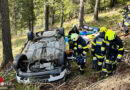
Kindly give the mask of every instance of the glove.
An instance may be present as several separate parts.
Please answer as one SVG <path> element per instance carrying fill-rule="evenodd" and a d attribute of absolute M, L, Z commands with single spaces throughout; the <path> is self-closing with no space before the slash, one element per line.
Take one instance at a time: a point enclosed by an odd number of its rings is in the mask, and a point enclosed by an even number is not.
<path fill-rule="evenodd" d="M 76 56 L 76 60 L 78 64 L 84 64 L 84 59 L 81 55 L 77 55 L 79 56 Z"/>

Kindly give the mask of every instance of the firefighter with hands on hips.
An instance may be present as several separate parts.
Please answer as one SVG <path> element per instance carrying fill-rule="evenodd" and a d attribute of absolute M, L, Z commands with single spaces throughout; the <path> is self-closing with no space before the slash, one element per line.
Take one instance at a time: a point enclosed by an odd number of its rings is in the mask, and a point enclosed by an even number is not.
<path fill-rule="evenodd" d="M 74 49 L 73 47 L 74 53 L 74 55 L 76 58 L 77 63 L 79 67 L 78 69 L 79 69 L 80 74 L 83 74 L 84 73 L 84 69 L 86 60 L 86 55 L 88 51 L 87 43 L 86 42 L 82 37 L 75 33 L 71 35 L 71 40 L 73 41 Z"/>
<path fill-rule="evenodd" d="M 68 36 L 69 40 L 69 49 L 73 49 L 74 45 L 73 46 L 73 41 L 71 39 L 71 35 L 75 33 L 78 34 L 79 34 L 79 29 L 78 31 L 77 26 L 78 25 L 74 24 L 72 29 L 70 31 L 68 35 L 69 37 Z"/>
<path fill-rule="evenodd" d="M 108 76 L 112 74 L 113 70 L 117 69 L 116 68 L 116 62 L 120 62 L 122 58 L 124 51 L 122 40 L 117 36 L 113 30 L 109 29 L 109 31 L 108 29 L 105 35 L 105 39 L 103 41 L 102 48 L 101 46 L 102 54 L 105 55 L 105 61 L 102 69 L 102 73 L 101 74 L 103 78 Z"/>
<path fill-rule="evenodd" d="M 92 43 L 91 54 L 92 52 L 93 59 L 93 63 L 92 68 L 96 70 L 101 70 L 102 68 L 103 63 L 104 59 L 104 56 L 102 55 L 101 48 L 105 35 L 106 31 L 107 31 L 106 27 L 101 27 L 99 31 L 100 34 L 97 36 L 95 38 Z"/>

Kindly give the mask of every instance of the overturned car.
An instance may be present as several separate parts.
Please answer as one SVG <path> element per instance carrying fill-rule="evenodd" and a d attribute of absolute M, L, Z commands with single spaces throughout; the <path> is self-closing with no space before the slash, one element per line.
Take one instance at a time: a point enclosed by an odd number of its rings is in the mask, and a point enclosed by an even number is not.
<path fill-rule="evenodd" d="M 14 65 L 15 71 L 16 69 L 17 75 L 16 73 L 17 81 L 20 83 L 30 83 L 32 79 L 33 78 L 34 78 L 41 82 L 51 82 L 59 80 L 65 79 L 69 71 L 67 68 L 67 62 L 65 54 L 65 45 L 64 30 L 65 29 L 61 28 L 60 29 L 52 31 L 49 31 L 39 32 L 35 34 L 34 34 L 30 31 L 28 34 L 28 41 L 25 45 L 25 46 L 22 51 L 21 54 L 17 55 L 13 63 Z"/>

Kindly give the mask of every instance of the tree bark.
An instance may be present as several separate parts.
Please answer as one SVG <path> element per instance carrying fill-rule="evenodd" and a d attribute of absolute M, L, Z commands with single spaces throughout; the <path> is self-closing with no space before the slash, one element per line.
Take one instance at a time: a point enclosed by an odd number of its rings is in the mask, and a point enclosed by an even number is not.
<path fill-rule="evenodd" d="M 17 35 L 16 30 L 16 8 L 15 3 L 16 5 L 15 1 L 12 1 L 12 7 L 11 5 L 12 9 L 11 7 L 13 13 L 11 14 L 12 16 L 12 21 L 10 21 L 11 23 L 11 27 L 10 27 L 12 32 L 16 33 L 14 34 Z"/>
<path fill-rule="evenodd" d="M 104 5 L 106 1 L 107 0 L 104 0 Z"/>
<path fill-rule="evenodd" d="M 94 15 L 94 20 L 98 20 L 98 12 L 100 5 L 100 0 L 96 0 L 95 8 Z"/>
<path fill-rule="evenodd" d="M 31 9 L 30 7 L 31 11 L 31 28 L 33 33 L 34 29 L 34 4 L 33 0 L 29 1 L 31 2 Z"/>
<path fill-rule="evenodd" d="M 49 30 L 49 5 L 47 4 L 47 0 L 45 0 L 44 11 L 44 25 L 45 29 L 44 27 L 45 32 L 47 30 Z"/>
<path fill-rule="evenodd" d="M 78 18 L 78 13 L 76 8 L 75 7 L 74 14 L 74 18 Z"/>
<path fill-rule="evenodd" d="M 63 11 L 61 14 L 61 18 L 60 23 L 61 21 L 60 27 L 63 27 L 63 21 L 64 23 L 63 18 Z"/>
<path fill-rule="evenodd" d="M 29 0 L 28 3 L 29 7 L 28 5 L 28 14 L 29 12 L 28 19 L 28 26 L 29 30 L 33 32 L 34 28 L 34 18 L 35 20 L 34 15 L 34 5 L 33 0 Z"/>
<path fill-rule="evenodd" d="M 10 26 L 9 14 L 8 1 L 9 0 L 0 0 L 0 10 L 1 14 L 2 28 L 2 37 L 3 51 L 3 60 L 1 66 L 1 68 L 5 68 L 9 62 L 12 62 L 13 60 L 12 48 L 11 41 Z"/>
<path fill-rule="evenodd" d="M 55 17 L 55 11 L 52 7 L 52 23 L 51 21 L 52 27 L 54 25 Z"/>
<path fill-rule="evenodd" d="M 110 8 L 114 7 L 117 3 L 117 0 L 110 0 Z"/>
<path fill-rule="evenodd" d="M 53 26 L 55 22 L 55 8 L 53 7 L 51 8 L 52 12 L 52 18 L 51 25 Z M 56 0 L 53 0 L 53 4 L 54 6 L 54 1 Z"/>
<path fill-rule="evenodd" d="M 64 5 L 62 5 L 61 14 L 61 18 L 60 23 L 61 21 L 60 27 L 63 27 L 64 17 L 64 12 L 63 11 Z"/>
<path fill-rule="evenodd" d="M 80 4 L 79 17 L 79 28 L 83 26 L 84 14 L 84 0 L 80 0 Z"/>

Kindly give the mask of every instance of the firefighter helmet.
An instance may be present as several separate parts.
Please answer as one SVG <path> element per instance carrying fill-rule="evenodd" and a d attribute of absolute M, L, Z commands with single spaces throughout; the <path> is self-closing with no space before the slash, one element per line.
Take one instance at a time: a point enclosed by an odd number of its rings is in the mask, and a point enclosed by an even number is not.
<path fill-rule="evenodd" d="M 100 33 L 108 31 L 107 30 L 107 28 L 105 27 L 101 27 L 99 31 Z"/>
<path fill-rule="evenodd" d="M 114 31 L 110 29 L 106 32 L 105 36 L 105 40 L 111 41 L 115 39 L 116 35 Z"/>
<path fill-rule="evenodd" d="M 71 40 L 73 41 L 77 41 L 77 40 L 79 36 L 79 35 L 75 33 L 71 35 Z"/>

